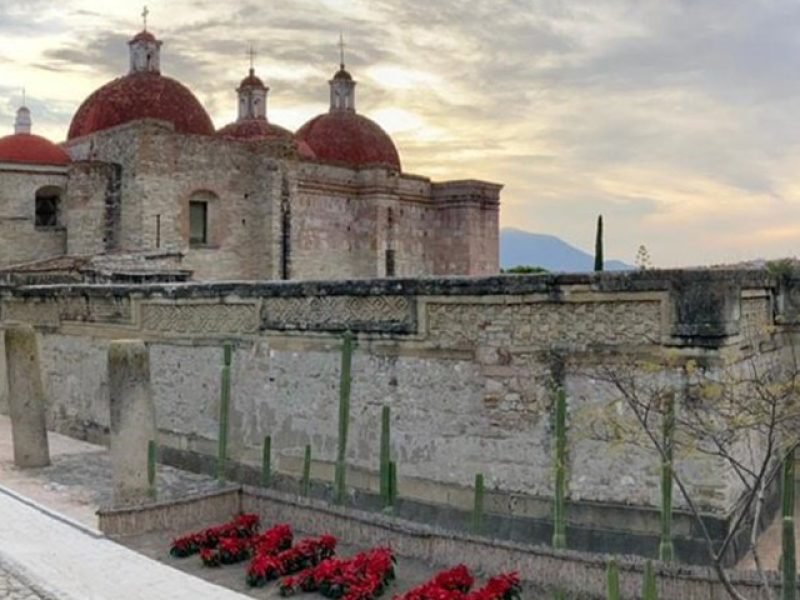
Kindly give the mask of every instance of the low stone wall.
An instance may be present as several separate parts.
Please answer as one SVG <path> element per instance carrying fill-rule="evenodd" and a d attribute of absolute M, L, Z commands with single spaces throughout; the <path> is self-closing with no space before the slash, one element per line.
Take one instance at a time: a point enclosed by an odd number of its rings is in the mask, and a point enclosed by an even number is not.
<path fill-rule="evenodd" d="M 99 530 L 109 536 L 122 536 L 135 535 L 155 531 L 178 529 L 187 529 L 205 524 L 226 522 L 233 515 L 241 512 L 241 487 L 233 485 L 225 487 L 217 491 L 181 499 L 131 507 L 108 509 L 101 509 L 97 512 Z"/>
<path fill-rule="evenodd" d="M 486 575 L 513 570 L 519 573 L 526 587 L 526 594 L 547 594 L 562 588 L 571 600 L 606 600 L 606 573 L 608 558 L 602 555 L 569 551 L 558 551 L 545 547 L 510 542 L 452 532 L 388 516 L 331 506 L 323 501 L 248 486 L 244 486 L 171 503 L 164 503 L 122 510 L 100 512 L 100 530 L 109 535 L 134 535 L 160 529 L 209 526 L 226 520 L 239 511 L 258 513 L 264 523 L 288 522 L 309 532 L 332 534 L 349 543 L 366 547 L 391 546 L 400 558 L 414 558 L 442 568 L 461 562 L 476 572 Z M 709 568 L 680 566 L 656 563 L 659 597 L 663 600 L 722 600 L 728 597 L 713 571 Z M 645 563 L 639 558 L 618 557 L 622 597 L 639 597 Z M 759 582 L 754 572 L 728 572 L 737 590 L 749 597 L 758 590 Z M 773 573 L 768 576 L 778 589 L 778 575 Z"/>

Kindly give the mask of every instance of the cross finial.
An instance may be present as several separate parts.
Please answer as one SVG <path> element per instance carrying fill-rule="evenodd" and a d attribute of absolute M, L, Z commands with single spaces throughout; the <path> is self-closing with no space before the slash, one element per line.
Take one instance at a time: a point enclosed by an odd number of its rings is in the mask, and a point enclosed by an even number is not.
<path fill-rule="evenodd" d="M 143 30 L 147 32 L 147 18 L 149 14 L 149 11 L 146 5 L 145 5 L 141 14 L 141 15 L 143 19 Z"/>
<path fill-rule="evenodd" d="M 253 70 L 254 68 L 254 62 L 256 55 L 257 57 L 257 52 L 254 48 L 253 44 L 250 44 L 247 54 L 249 56 L 250 64 L 250 69 Z"/>
<path fill-rule="evenodd" d="M 22 89 L 22 106 L 25 106 L 26 104 L 26 90 L 24 86 Z"/>
<path fill-rule="evenodd" d="M 340 66 L 343 71 L 345 67 L 344 54 L 345 47 L 345 43 L 343 39 L 343 35 L 340 31 L 339 47 L 340 51 Z"/>

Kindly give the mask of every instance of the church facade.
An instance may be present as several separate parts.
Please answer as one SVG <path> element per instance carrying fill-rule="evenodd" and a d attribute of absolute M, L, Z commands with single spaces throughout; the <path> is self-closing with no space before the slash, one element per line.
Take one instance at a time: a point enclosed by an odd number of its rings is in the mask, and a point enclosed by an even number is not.
<path fill-rule="evenodd" d="M 355 82 L 343 63 L 330 82 L 330 110 L 312 119 L 294 133 L 269 122 L 267 110 L 268 89 L 252 70 L 238 88 L 238 119 L 218 130 L 190 89 L 160 73 L 161 42 L 145 30 L 130 40 L 130 73 L 101 87 L 85 100 L 72 119 L 67 140 L 58 146 L 31 133 L 30 111 L 19 109 L 14 134 L 0 139 L 0 267 L 7 268 L 63 257 L 133 254 L 155 257 L 174 268 L 189 271 L 196 280 L 324 279 L 438 275 L 489 275 L 498 272 L 498 218 L 500 185 L 474 180 L 438 182 L 404 172 L 393 140 L 375 123 L 356 111 Z"/>

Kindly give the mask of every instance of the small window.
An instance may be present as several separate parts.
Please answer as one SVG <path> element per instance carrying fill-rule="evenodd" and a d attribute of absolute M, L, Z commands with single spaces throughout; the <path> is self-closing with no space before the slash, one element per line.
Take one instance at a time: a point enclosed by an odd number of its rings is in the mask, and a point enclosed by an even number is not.
<path fill-rule="evenodd" d="M 207 219 L 208 211 L 208 206 L 207 202 L 195 201 L 190 201 L 189 205 L 190 211 L 190 245 L 204 245 L 208 243 L 208 223 Z"/>
<path fill-rule="evenodd" d="M 396 277 L 395 249 L 387 249 L 385 252 L 385 263 L 386 277 Z"/>
<path fill-rule="evenodd" d="M 58 188 L 47 187 L 37 191 L 35 199 L 35 226 L 45 228 L 59 226 L 59 216 L 60 194 Z"/>

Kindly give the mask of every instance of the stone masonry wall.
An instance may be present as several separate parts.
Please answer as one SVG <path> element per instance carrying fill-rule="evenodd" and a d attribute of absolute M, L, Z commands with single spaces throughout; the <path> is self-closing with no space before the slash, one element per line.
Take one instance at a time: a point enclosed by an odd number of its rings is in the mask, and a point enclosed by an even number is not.
<path fill-rule="evenodd" d="M 39 188 L 53 186 L 63 191 L 67 181 L 65 169 L 37 167 L 22 171 L 0 168 L 0 267 L 34 261 L 64 255 L 66 248 L 66 231 L 63 226 L 43 228 L 36 228 L 35 223 L 36 192 Z"/>
<path fill-rule="evenodd" d="M 40 328 L 52 426 L 82 436 L 108 427 L 105 355 L 111 338 L 141 337 L 150 344 L 158 423 L 163 444 L 214 456 L 218 414 L 221 343 L 235 340 L 231 426 L 232 458 L 258 465 L 263 437 L 270 433 L 279 471 L 297 473 L 305 443 L 313 444 L 316 471 L 327 478 L 336 452 L 340 333 L 348 327 L 359 336 L 353 366 L 349 464 L 367 476 L 365 485 L 373 485 L 377 466 L 380 409 L 384 404 L 392 407 L 392 441 L 404 494 L 429 501 L 469 504 L 469 486 L 477 472 L 485 473 L 488 489 L 511 494 L 528 514 L 538 514 L 532 499 L 549 497 L 552 487 L 551 352 L 554 348 L 573 357 L 564 378 L 570 405 L 570 493 L 572 500 L 657 506 L 657 458 L 645 450 L 614 451 L 581 429 L 581 412 L 609 399 L 606 391 L 577 367 L 606 360 L 611 353 L 689 352 L 712 363 L 741 360 L 738 348 L 754 343 L 743 338 L 743 311 L 708 316 L 702 301 L 694 313 L 688 309 L 693 289 L 724 288 L 725 303 L 747 304 L 749 322 L 772 322 L 775 283 L 762 273 L 679 272 L 573 276 L 509 276 L 480 279 L 370 280 L 349 282 L 256 284 L 181 284 L 165 286 L 47 286 L 10 289 L 0 296 L 2 321 L 27 320 Z M 737 486 L 715 465 L 703 461 L 686 465 L 686 480 L 702 494 L 709 511 L 725 515 L 739 494 Z"/>

